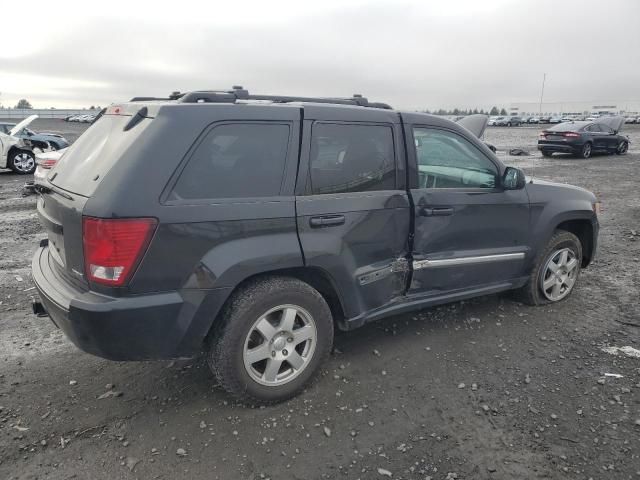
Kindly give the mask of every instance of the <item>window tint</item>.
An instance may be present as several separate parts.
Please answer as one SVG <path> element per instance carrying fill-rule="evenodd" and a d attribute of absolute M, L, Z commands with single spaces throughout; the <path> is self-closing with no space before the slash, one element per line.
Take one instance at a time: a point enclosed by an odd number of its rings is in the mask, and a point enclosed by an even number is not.
<path fill-rule="evenodd" d="M 281 124 L 228 124 L 218 126 L 211 130 L 197 147 L 180 176 L 169 199 L 202 199 L 275 196 L 279 195 L 282 182 L 289 137 L 289 126 Z"/>
<path fill-rule="evenodd" d="M 417 157 L 419 178 L 419 188 L 494 188 L 496 184 L 497 169 L 495 165 L 487 158 L 472 144 L 458 134 L 438 129 L 420 128 L 413 129 Z"/>
<path fill-rule="evenodd" d="M 310 189 L 312 194 L 389 190 L 395 189 L 395 169 L 393 136 L 392 129 L 386 126 L 343 124 L 333 124 L 317 123 L 313 126 L 310 155 Z"/>

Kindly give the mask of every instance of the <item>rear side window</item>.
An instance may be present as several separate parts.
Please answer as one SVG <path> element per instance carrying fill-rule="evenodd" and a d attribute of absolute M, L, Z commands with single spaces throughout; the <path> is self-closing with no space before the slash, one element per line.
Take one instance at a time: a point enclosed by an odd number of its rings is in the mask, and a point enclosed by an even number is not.
<path fill-rule="evenodd" d="M 245 124 L 236 123 L 219 125 L 210 130 L 196 148 L 178 179 L 168 200 L 234 198 L 245 197 L 266 197 L 279 195 L 282 183 L 290 132 L 289 126 L 285 124 Z"/>
<path fill-rule="evenodd" d="M 317 194 L 388 190 L 394 190 L 396 184 L 393 133 L 390 126 L 318 123 L 313 126 L 310 154 L 310 193 Z"/>

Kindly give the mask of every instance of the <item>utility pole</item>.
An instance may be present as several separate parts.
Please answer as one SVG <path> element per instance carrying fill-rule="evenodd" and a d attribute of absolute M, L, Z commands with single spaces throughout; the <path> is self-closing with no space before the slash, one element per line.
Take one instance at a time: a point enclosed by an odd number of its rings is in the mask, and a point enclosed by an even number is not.
<path fill-rule="evenodd" d="M 543 99 L 545 82 L 546 78 L 546 72 L 545 74 L 544 72 L 543 77 L 541 92 L 539 108 L 539 115 L 541 115 L 541 111 Z"/>

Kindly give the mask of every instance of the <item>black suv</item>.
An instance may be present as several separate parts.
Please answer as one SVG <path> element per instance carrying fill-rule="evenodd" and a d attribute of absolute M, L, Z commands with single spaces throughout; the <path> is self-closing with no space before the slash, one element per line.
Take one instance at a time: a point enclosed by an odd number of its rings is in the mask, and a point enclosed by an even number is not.
<path fill-rule="evenodd" d="M 594 257 L 598 230 L 596 197 L 581 188 L 526 179 L 520 170 L 504 166 L 486 146 L 461 125 L 428 114 L 399 112 L 357 96 L 347 99 L 304 98 L 251 95 L 239 87 L 227 92 L 205 91 L 174 95 L 167 99 L 140 98 L 112 107 L 73 144 L 51 172 L 36 206 L 48 236 L 34 256 L 32 270 L 42 302 L 34 302 L 34 312 L 48 315 L 80 349 L 108 359 L 133 360 L 190 357 L 204 350 L 213 371 L 226 391 L 251 402 L 277 402 L 298 393 L 331 351 L 335 328 L 349 330 L 376 319 L 439 304 L 514 289 L 531 305 L 560 301 L 571 293 L 580 272 Z"/>

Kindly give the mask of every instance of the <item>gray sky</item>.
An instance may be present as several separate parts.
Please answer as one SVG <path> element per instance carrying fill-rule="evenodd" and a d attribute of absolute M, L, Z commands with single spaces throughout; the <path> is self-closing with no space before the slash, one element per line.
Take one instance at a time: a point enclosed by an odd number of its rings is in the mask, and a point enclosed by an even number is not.
<path fill-rule="evenodd" d="M 166 96 L 171 91 L 229 87 L 239 83 L 254 93 L 329 96 L 346 96 L 356 93 L 406 109 L 505 106 L 512 102 L 539 101 L 542 72 L 548 73 L 544 101 L 640 100 L 640 0 L 532 0 L 348 1 L 344 0 L 211 2 L 171 1 L 172 9 L 155 3 L 114 0 L 103 3 L 108 12 L 96 11 L 97 2 L 71 1 L 29 1 L 30 12 L 46 11 L 46 15 L 35 15 L 26 35 L 24 28 L 24 12 L 8 18 L 3 8 L 3 47 L 0 51 L 0 104 L 13 107 L 19 98 L 28 98 L 35 107 L 83 107 L 125 100 L 136 95 Z"/>

